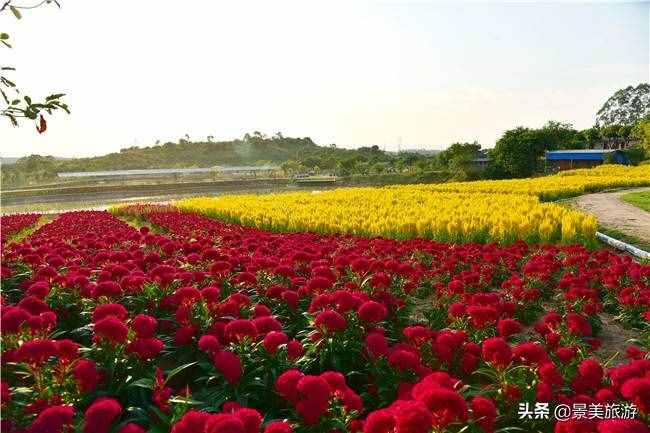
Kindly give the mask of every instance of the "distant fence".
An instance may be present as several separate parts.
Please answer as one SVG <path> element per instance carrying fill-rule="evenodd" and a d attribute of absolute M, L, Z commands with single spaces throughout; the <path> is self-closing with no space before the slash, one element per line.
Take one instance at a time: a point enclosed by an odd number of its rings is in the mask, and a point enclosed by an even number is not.
<path fill-rule="evenodd" d="M 204 168 L 173 168 L 151 169 L 106 170 L 102 171 L 68 172 L 57 173 L 57 177 L 64 178 L 102 177 L 121 177 L 175 175 L 209 173 L 230 173 L 228 174 L 239 173 L 268 172 L 280 170 L 278 166 L 265 165 L 263 166 L 220 166 Z"/>

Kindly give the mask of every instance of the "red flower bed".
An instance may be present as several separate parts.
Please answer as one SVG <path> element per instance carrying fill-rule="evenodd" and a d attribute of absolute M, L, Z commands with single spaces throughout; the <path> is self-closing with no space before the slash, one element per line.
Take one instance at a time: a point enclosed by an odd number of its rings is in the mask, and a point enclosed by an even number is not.
<path fill-rule="evenodd" d="M 490 432 L 507 427 L 521 427 L 528 431 L 585 432 L 646 432 L 650 413 L 650 360 L 646 359 L 650 338 L 650 267 L 604 250 L 591 251 L 579 246 L 529 246 L 521 242 L 507 247 L 474 244 L 452 245 L 420 240 L 400 241 L 299 233 L 279 234 L 244 228 L 165 208 L 130 208 L 128 214 L 150 222 L 156 230 L 136 229 L 105 212 L 64 213 L 20 243 L 5 247 L 2 310 L 2 429 L 7 432 L 60 432 L 69 431 L 134 433 L 142 431 L 268 433 L 307 432 L 421 433 L 451 431 Z M 626 362 L 614 367 L 606 365 L 599 351 L 600 312 L 614 315 L 638 332 L 640 343 L 628 349 Z M 603 408 L 603 416 L 575 416 L 562 421 L 552 419 L 554 406 Z M 548 402 L 552 416 L 522 419 L 522 405 Z M 611 411 L 613 405 L 634 404 L 638 411 L 631 420 Z"/>
<path fill-rule="evenodd" d="M 21 214 L 3 215 L 0 220 L 0 242 L 3 246 L 11 236 L 35 224 L 40 219 L 41 215 L 30 213 L 28 214 Z"/>

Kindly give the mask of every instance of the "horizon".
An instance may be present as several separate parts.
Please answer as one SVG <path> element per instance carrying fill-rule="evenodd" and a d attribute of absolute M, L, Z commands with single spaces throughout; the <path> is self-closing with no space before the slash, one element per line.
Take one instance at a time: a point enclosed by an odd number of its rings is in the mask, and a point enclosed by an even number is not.
<path fill-rule="evenodd" d="M 7 29 L 15 44 L 8 57 L 18 70 L 13 75 L 18 85 L 36 97 L 64 91 L 73 114 L 48 116 L 49 130 L 39 136 L 28 121 L 18 129 L 6 124 L 5 148 L 20 149 L 2 156 L 6 159 L 36 154 L 68 158 L 106 155 L 133 146 L 144 147 L 179 139 L 188 133 L 192 141 L 205 141 L 209 134 L 217 141 L 229 141 L 256 130 L 271 135 L 280 130 L 287 137 L 310 137 L 316 144 L 352 148 L 376 145 L 389 152 L 401 149 L 440 150 L 455 142 L 477 142 L 489 149 L 504 131 L 520 126 L 539 127 L 551 119 L 572 124 L 577 130 L 593 126 L 596 112 L 616 90 L 648 81 L 650 59 L 649 2 L 462 3 L 436 2 L 364 2 L 305 5 L 285 0 L 271 5 L 255 1 L 232 5 L 185 2 L 182 6 L 145 1 L 133 3 L 120 0 L 103 9 L 84 3 L 63 2 L 61 11 L 53 6 L 27 11 L 20 21 L 7 16 Z M 255 6 L 257 13 L 251 15 L 248 6 Z"/>

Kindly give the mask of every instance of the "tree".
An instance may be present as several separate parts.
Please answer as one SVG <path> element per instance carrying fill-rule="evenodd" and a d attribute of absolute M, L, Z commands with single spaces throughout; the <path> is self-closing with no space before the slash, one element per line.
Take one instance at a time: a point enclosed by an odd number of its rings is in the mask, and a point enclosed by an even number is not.
<path fill-rule="evenodd" d="M 586 144 L 588 148 L 593 148 L 600 138 L 600 133 L 599 128 L 593 127 L 584 130 L 580 132 L 581 138 Z"/>
<path fill-rule="evenodd" d="M 2 105 L 0 105 L 0 115 L 8 119 L 13 126 L 18 126 L 21 118 L 37 121 L 36 129 L 40 134 L 47 130 L 47 122 L 42 113 L 51 114 L 55 111 L 61 110 L 70 113 L 69 106 L 63 101 L 64 93 L 55 93 L 48 96 L 43 101 L 37 102 L 31 97 L 21 92 L 14 81 L 10 79 L 8 73 L 15 71 L 14 67 L 6 65 L 0 65 L 0 94 L 2 98 Z M 0 13 L 12 13 L 17 20 L 22 18 L 21 10 L 32 9 L 48 4 L 53 3 L 60 7 L 59 3 L 55 0 L 44 0 L 37 4 L 28 6 L 14 4 L 14 0 L 5 0 L 0 9 Z M 0 42 L 7 48 L 11 49 L 10 35 L 0 31 Z"/>
<path fill-rule="evenodd" d="M 574 149 L 581 149 L 586 147 L 586 143 L 582 136 L 571 124 L 554 121 L 549 121 L 539 130 L 540 138 L 544 143 L 545 150 Z"/>
<path fill-rule="evenodd" d="M 438 160 L 442 165 L 447 166 L 451 164 L 462 165 L 474 159 L 481 149 L 481 145 L 477 142 L 472 143 L 454 143 L 438 155 Z"/>
<path fill-rule="evenodd" d="M 544 154 L 545 146 L 542 139 L 542 135 L 537 130 L 521 127 L 515 129 L 506 131 L 501 138 L 497 141 L 494 149 L 492 153 L 495 165 L 502 167 L 507 176 L 512 177 L 527 177 L 539 170 L 540 166 L 541 158 Z"/>
<path fill-rule="evenodd" d="M 300 163 L 294 160 L 288 160 L 283 163 L 282 163 L 280 167 L 285 174 L 286 175 L 292 176 L 302 171 L 304 168 Z"/>
<path fill-rule="evenodd" d="M 57 179 L 57 167 L 55 159 L 51 156 L 30 155 L 19 159 L 13 164 L 2 167 L 1 173 L 2 175 L 2 183 L 6 186 L 14 186 L 51 181 Z"/>
<path fill-rule="evenodd" d="M 641 145 L 647 150 L 650 151 L 650 114 L 648 114 L 638 122 L 632 129 L 630 135 L 631 137 L 641 141 Z"/>
<path fill-rule="evenodd" d="M 301 161 L 301 164 L 307 167 L 312 168 L 313 168 L 321 163 L 321 159 L 315 156 L 309 156 Z"/>
<path fill-rule="evenodd" d="M 370 166 L 369 171 L 373 174 L 382 174 L 387 172 L 388 170 L 387 164 L 383 162 L 376 162 Z"/>

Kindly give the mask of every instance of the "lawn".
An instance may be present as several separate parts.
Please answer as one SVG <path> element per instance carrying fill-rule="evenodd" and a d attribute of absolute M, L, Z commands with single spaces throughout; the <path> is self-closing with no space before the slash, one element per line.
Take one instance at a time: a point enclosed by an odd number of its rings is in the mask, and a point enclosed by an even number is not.
<path fill-rule="evenodd" d="M 620 198 L 624 201 L 644 210 L 650 212 L 650 190 L 646 190 L 638 192 L 623 194 Z"/>

